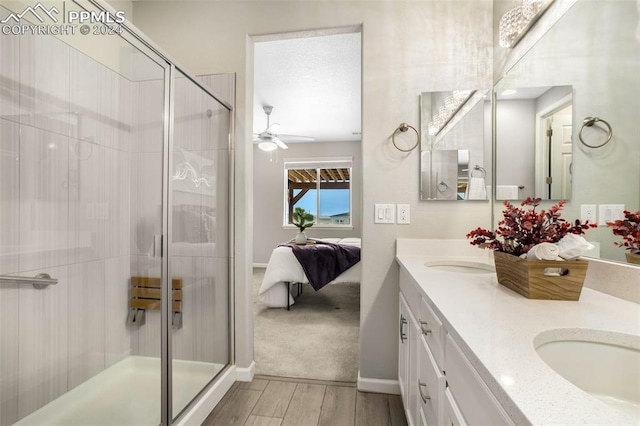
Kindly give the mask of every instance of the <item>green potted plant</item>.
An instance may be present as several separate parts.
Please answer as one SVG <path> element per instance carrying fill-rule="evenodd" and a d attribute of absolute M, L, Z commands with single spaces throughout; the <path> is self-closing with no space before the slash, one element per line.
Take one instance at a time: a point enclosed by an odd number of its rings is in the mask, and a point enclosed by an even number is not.
<path fill-rule="evenodd" d="M 606 223 L 607 226 L 611 228 L 614 235 L 621 236 L 623 240 L 622 242 L 614 242 L 614 245 L 622 247 L 626 250 L 625 254 L 628 262 L 635 264 L 640 264 L 640 211 L 635 212 L 635 213 L 625 210 L 624 213 L 625 218 Z"/>
<path fill-rule="evenodd" d="M 303 208 L 299 207 L 296 207 L 292 215 L 292 224 L 298 228 L 299 232 L 296 234 L 295 241 L 296 244 L 306 244 L 307 240 L 307 236 L 304 232 L 304 230 L 313 226 L 314 224 L 314 216 Z"/>

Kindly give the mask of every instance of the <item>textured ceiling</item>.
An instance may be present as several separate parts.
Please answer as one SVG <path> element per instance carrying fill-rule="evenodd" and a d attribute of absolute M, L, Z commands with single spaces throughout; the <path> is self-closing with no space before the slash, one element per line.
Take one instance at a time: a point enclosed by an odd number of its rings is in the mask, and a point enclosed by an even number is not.
<path fill-rule="evenodd" d="M 313 37 L 257 42 L 254 46 L 254 133 L 265 131 L 267 121 L 262 105 L 272 105 L 271 123 L 281 124 L 278 133 L 314 137 L 316 142 L 347 141 L 359 141 L 361 136 L 361 33 L 348 33 Z"/>

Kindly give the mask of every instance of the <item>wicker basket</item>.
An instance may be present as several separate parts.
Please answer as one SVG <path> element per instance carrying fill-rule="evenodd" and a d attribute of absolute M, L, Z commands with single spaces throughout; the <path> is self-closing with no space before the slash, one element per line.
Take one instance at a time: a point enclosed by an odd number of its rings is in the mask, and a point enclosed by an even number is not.
<path fill-rule="evenodd" d="M 498 283 L 530 299 L 563 300 L 578 301 L 580 296 L 589 261 L 580 260 L 560 261 L 541 261 L 524 259 L 502 252 L 494 251 L 494 258 Z M 555 270 L 562 269 L 562 275 L 549 275 L 551 268 Z M 545 276 L 545 269 L 548 273 Z"/>

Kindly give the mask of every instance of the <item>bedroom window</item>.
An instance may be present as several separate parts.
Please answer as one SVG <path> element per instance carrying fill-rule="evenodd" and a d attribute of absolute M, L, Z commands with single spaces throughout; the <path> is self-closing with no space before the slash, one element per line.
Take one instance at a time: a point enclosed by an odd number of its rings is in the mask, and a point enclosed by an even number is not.
<path fill-rule="evenodd" d="M 292 213 L 296 207 L 301 207 L 310 212 L 315 218 L 314 222 L 316 227 L 340 227 L 351 226 L 351 191 L 352 159 L 333 159 L 324 161 L 314 160 L 292 160 L 284 162 L 285 195 L 284 224 L 291 225 Z"/>

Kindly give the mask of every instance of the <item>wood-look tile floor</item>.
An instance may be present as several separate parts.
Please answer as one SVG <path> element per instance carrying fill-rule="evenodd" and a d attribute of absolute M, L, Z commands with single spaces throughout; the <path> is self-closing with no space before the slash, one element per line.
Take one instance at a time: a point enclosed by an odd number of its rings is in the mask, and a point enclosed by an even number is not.
<path fill-rule="evenodd" d="M 236 382 L 204 422 L 202 426 L 229 426 L 233 425 L 272 426 L 402 426 L 407 425 L 400 396 L 394 395 L 358 392 L 354 383 L 331 382 L 264 376 L 256 376 L 253 381 L 248 383 Z"/>

